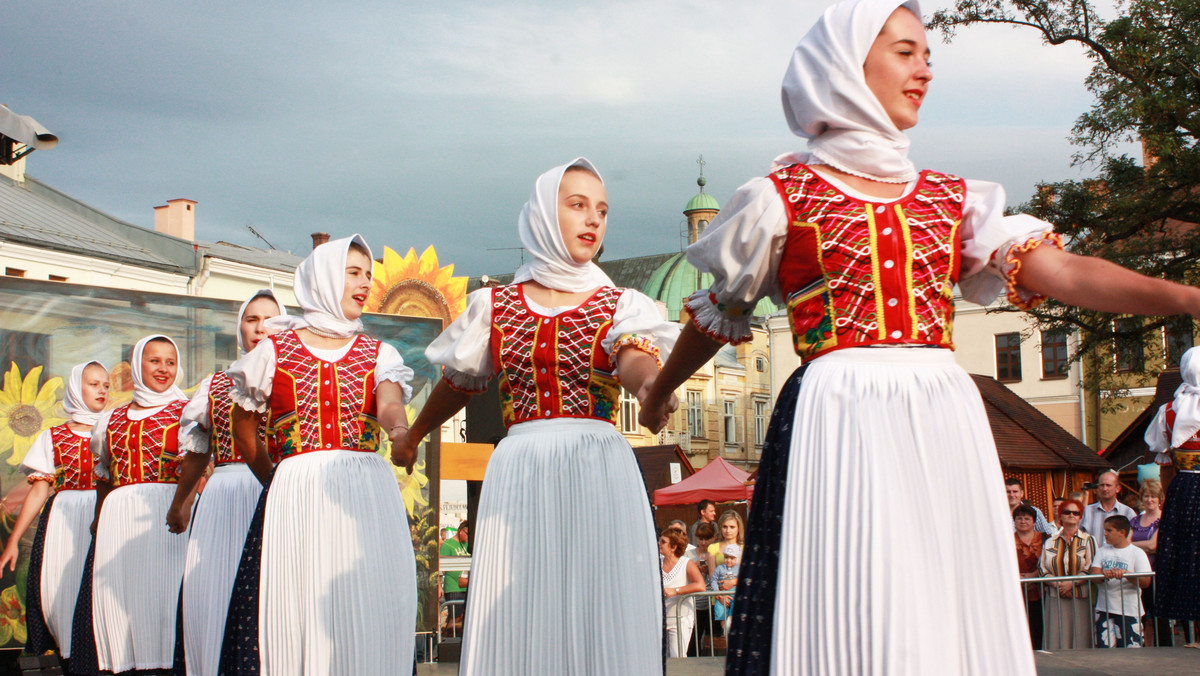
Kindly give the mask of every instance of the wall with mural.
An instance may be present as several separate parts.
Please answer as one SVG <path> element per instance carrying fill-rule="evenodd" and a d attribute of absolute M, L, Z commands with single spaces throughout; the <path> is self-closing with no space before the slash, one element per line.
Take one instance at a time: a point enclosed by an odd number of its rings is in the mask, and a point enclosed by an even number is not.
<path fill-rule="evenodd" d="M 0 396 L 0 536 L 6 543 L 29 486 L 18 468 L 35 437 L 43 430 L 66 420 L 60 404 L 65 391 L 64 381 L 74 364 L 93 359 L 103 362 L 112 372 L 113 392 L 108 404 L 111 408 L 129 402 L 133 392 L 128 362 L 134 343 L 147 333 L 165 333 L 181 346 L 181 386 L 190 393 L 208 374 L 227 367 L 236 357 L 235 322 L 239 303 L 217 300 L 0 277 L 0 373 L 4 373 Z M 421 607 L 418 631 L 433 630 L 437 604 L 437 555 L 436 484 L 427 478 L 429 455 L 436 457 L 436 448 L 423 447 L 413 474 L 396 471 L 412 527 L 418 564 Z M 403 317 L 369 313 L 363 317 L 367 332 L 395 346 L 415 372 L 410 417 L 422 406 L 439 373 L 424 359 L 423 350 L 443 328 L 443 317 Z M 24 537 L 16 572 L 5 569 L 0 577 L 0 648 L 18 647 L 25 642 L 25 589 L 29 547 L 33 537 L 33 527 Z M 391 448 L 379 450 L 386 457 Z"/>

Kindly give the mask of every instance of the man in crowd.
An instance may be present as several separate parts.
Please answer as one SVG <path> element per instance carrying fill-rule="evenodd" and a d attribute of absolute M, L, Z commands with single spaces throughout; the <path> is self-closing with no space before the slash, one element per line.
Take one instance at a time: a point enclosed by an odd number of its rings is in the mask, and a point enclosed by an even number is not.
<path fill-rule="evenodd" d="M 697 545 L 696 529 L 702 523 L 714 523 L 717 515 L 716 505 L 709 500 L 705 499 L 700 501 L 697 507 L 699 514 L 698 520 L 691 525 L 688 533 L 690 544 Z"/>
<path fill-rule="evenodd" d="M 1121 503 L 1116 499 L 1119 492 L 1119 476 L 1116 471 L 1111 469 L 1102 473 L 1097 481 L 1097 486 L 1094 490 L 1097 501 L 1088 504 L 1085 508 L 1080 527 L 1099 542 L 1104 542 L 1104 524 L 1106 519 L 1111 516 L 1120 515 L 1132 520 L 1137 516 L 1133 509 Z"/>
<path fill-rule="evenodd" d="M 470 555 L 468 549 L 470 522 L 464 519 L 453 536 L 448 538 L 441 544 L 440 553 L 441 557 L 465 557 Z M 451 571 L 443 574 L 443 587 L 445 601 L 458 600 L 465 600 L 469 577 L 467 572 Z M 451 606 L 451 623 L 461 625 L 464 606 Z"/>
<path fill-rule="evenodd" d="M 1024 505 L 1031 507 L 1036 515 L 1034 529 L 1048 537 L 1052 536 L 1055 532 L 1053 528 L 1038 508 L 1025 500 L 1025 493 L 1022 481 L 1014 476 L 1005 480 L 1006 495 L 1011 512 L 1019 506 Z"/>
<path fill-rule="evenodd" d="M 1054 497 L 1052 503 L 1052 513 L 1056 515 L 1055 519 L 1051 521 L 1051 526 L 1056 533 L 1062 530 L 1062 526 L 1059 522 L 1057 517 L 1059 505 L 1066 499 L 1062 497 Z"/>

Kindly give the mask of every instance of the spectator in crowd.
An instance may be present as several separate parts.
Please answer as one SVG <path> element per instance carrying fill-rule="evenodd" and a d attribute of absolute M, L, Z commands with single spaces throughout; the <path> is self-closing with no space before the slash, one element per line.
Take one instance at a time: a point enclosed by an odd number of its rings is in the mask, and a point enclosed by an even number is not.
<path fill-rule="evenodd" d="M 722 553 L 723 562 L 717 566 L 709 584 L 709 589 L 713 591 L 726 591 L 736 588 L 741 554 L 741 547 L 737 544 L 728 544 L 723 546 Z M 733 595 L 721 595 L 713 598 L 714 619 L 723 621 L 723 630 L 727 636 L 732 617 Z"/>
<path fill-rule="evenodd" d="M 736 510 L 726 510 L 717 522 L 718 532 L 718 541 L 709 546 L 709 551 L 713 556 L 713 562 L 718 566 L 722 565 L 724 550 L 731 544 L 738 545 L 739 549 L 744 544 L 745 534 L 745 523 L 743 518 Z"/>
<path fill-rule="evenodd" d="M 1020 575 L 1022 579 L 1039 577 L 1039 566 L 1045 535 L 1035 529 L 1036 515 L 1035 509 L 1028 505 L 1018 505 L 1013 511 L 1015 532 L 1014 537 Z M 1030 584 L 1022 584 L 1033 647 L 1036 651 L 1041 649 L 1043 633 L 1043 618 L 1040 585 Z"/>
<path fill-rule="evenodd" d="M 1062 497 L 1055 497 L 1052 501 L 1052 514 L 1057 515 L 1060 505 L 1066 499 Z M 1063 528 L 1057 517 L 1051 522 L 1051 526 L 1055 534 Z"/>
<path fill-rule="evenodd" d="M 1090 584 L 1086 581 L 1057 581 L 1043 584 L 1044 635 L 1043 650 L 1053 650 L 1087 648 L 1091 647 L 1091 611 L 1089 599 Z M 1080 501 L 1070 498 L 1062 503 L 1057 514 L 1058 521 L 1063 525 L 1062 530 L 1044 543 L 1040 566 L 1041 575 L 1045 577 L 1074 576 L 1087 574 L 1091 568 L 1096 549 L 1095 539 L 1078 528 L 1084 507 Z"/>
<path fill-rule="evenodd" d="M 700 501 L 697 507 L 699 518 L 690 527 L 688 534 L 690 543 L 696 546 L 696 531 L 698 526 L 703 523 L 713 523 L 716 519 L 717 512 L 715 503 L 705 499 Z"/>
<path fill-rule="evenodd" d="M 441 557 L 465 557 L 470 555 L 468 550 L 470 524 L 470 520 L 463 520 L 452 538 L 448 537 L 441 545 L 440 552 Z M 449 601 L 461 600 L 465 601 L 469 577 L 468 572 L 451 571 L 444 574 L 443 582 L 444 600 Z M 450 623 L 461 628 L 466 603 L 456 608 L 451 606 Z"/>
<path fill-rule="evenodd" d="M 658 542 L 659 552 L 662 558 L 661 569 L 669 657 L 686 656 L 695 619 L 695 598 L 679 598 L 683 595 L 705 590 L 703 576 L 694 561 L 684 555 L 688 541 L 684 530 L 668 527 L 661 532 Z"/>
<path fill-rule="evenodd" d="M 452 532 L 452 529 L 448 527 L 440 528 L 439 535 L 439 545 L 447 540 L 450 536 Z"/>
<path fill-rule="evenodd" d="M 1161 520 L 1164 495 L 1162 483 L 1155 479 L 1145 479 L 1141 486 L 1141 502 L 1144 510 L 1131 522 L 1131 543 L 1146 552 L 1151 570 L 1155 570 L 1155 561 L 1158 544 L 1158 531 Z M 1172 646 L 1174 641 L 1168 618 L 1155 616 L 1155 586 L 1152 584 L 1141 589 L 1143 607 L 1147 616 L 1155 619 L 1148 625 L 1146 635 L 1153 637 L 1151 644 L 1158 646 Z"/>
<path fill-rule="evenodd" d="M 1106 543 L 1097 552 L 1094 565 L 1090 569 L 1091 574 L 1101 574 L 1107 579 L 1100 585 L 1094 620 L 1094 639 L 1096 647 L 1141 647 L 1144 643 L 1141 619 L 1143 614 L 1139 590 L 1150 586 L 1151 577 L 1123 578 L 1128 573 L 1148 573 L 1151 569 L 1147 554 L 1141 549 L 1132 545 L 1130 541 L 1131 523 L 1123 514 L 1107 517 L 1104 523 L 1104 535 Z"/>
<path fill-rule="evenodd" d="M 676 519 L 669 522 L 667 527 L 674 530 L 677 530 L 689 538 L 685 555 L 686 556 L 695 560 L 693 553 L 696 549 L 695 545 L 691 543 L 688 533 L 688 527 L 683 520 Z"/>
<path fill-rule="evenodd" d="M 1132 520 L 1137 516 L 1135 511 L 1116 499 L 1120 490 L 1119 481 L 1119 474 L 1111 469 L 1101 473 L 1097 481 L 1097 486 L 1094 490 L 1097 501 L 1086 506 L 1080 527 L 1094 538 L 1101 539 L 1104 532 L 1104 523 L 1107 518 L 1118 514 Z"/>
<path fill-rule="evenodd" d="M 1023 483 L 1019 478 L 1011 477 L 1005 480 L 1006 493 L 1009 507 L 1015 519 L 1015 511 L 1017 507 L 1024 505 L 1029 507 L 1035 512 L 1035 530 L 1044 535 L 1049 536 L 1054 534 L 1054 529 L 1046 519 L 1040 510 L 1025 499 L 1025 492 Z"/>
<path fill-rule="evenodd" d="M 696 545 L 687 553 L 696 563 L 704 578 L 705 589 L 708 589 L 712 574 L 716 567 L 713 557 L 709 552 L 709 546 L 716 540 L 716 528 L 714 523 L 703 523 L 696 528 Z M 704 638 L 713 635 L 713 620 L 711 614 L 710 598 L 706 596 L 696 597 L 696 655 L 699 656 Z"/>

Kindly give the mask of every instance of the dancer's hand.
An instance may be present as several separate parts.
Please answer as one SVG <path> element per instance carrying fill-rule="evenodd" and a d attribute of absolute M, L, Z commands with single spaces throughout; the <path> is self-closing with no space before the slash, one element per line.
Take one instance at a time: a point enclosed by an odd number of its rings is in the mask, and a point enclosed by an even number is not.
<path fill-rule="evenodd" d="M 636 394 L 640 404 L 639 423 L 656 434 L 668 424 L 670 414 L 678 409 L 678 398 L 672 393 L 665 397 L 660 397 L 653 390 L 653 386 L 657 373 L 644 381 Z"/>
<path fill-rule="evenodd" d="M 190 511 L 181 506 L 173 506 L 168 511 L 166 521 L 168 529 L 171 533 L 177 534 L 184 533 L 187 529 L 189 522 L 189 517 Z"/>
<path fill-rule="evenodd" d="M 392 445 L 391 460 L 396 466 L 404 468 L 409 475 L 413 473 L 418 447 L 421 440 L 413 436 L 408 428 L 397 427 L 393 429 L 389 436 Z"/>
<path fill-rule="evenodd" d="M 18 538 L 10 538 L 10 541 L 0 556 L 0 571 L 7 564 L 10 571 L 15 571 L 18 556 L 17 543 Z"/>

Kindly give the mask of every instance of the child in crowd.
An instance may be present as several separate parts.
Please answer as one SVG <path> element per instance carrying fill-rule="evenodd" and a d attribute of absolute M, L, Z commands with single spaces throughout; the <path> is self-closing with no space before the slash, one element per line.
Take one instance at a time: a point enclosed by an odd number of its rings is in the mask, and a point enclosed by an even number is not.
<path fill-rule="evenodd" d="M 736 587 L 740 567 L 741 549 L 737 544 L 728 544 L 722 550 L 723 562 L 717 566 L 709 582 L 709 589 L 713 591 L 727 591 Z M 727 636 L 732 616 L 734 598 L 730 596 L 718 596 L 713 598 L 714 619 L 723 621 L 724 632 Z"/>
<path fill-rule="evenodd" d="M 91 536 L 89 529 L 95 514 L 94 460 L 90 448 L 91 429 L 99 418 L 107 400 L 110 384 L 108 372 L 98 361 L 74 365 L 68 379 L 62 406 L 70 418 L 67 423 L 45 430 L 34 441 L 20 467 L 28 476 L 30 488 L 8 542 L 0 558 L 0 568 L 7 564 L 12 571 L 16 569 L 19 541 L 31 523 L 41 514 L 29 562 L 26 597 L 27 652 L 37 655 L 56 648 L 63 659 L 70 659 L 72 621 Z"/>
<path fill-rule="evenodd" d="M 1152 584 L 1149 576 L 1125 579 L 1126 573 L 1150 573 L 1151 569 L 1147 555 L 1143 550 L 1132 545 L 1130 538 L 1131 525 L 1128 518 L 1122 515 L 1114 515 L 1104 520 L 1105 544 L 1098 549 L 1095 560 L 1098 564 L 1091 567 L 1090 574 L 1102 574 L 1107 579 L 1100 586 L 1100 591 L 1095 610 L 1095 623 L 1094 646 L 1099 647 L 1142 647 L 1144 643 L 1141 622 L 1143 613 L 1140 590 Z"/>

